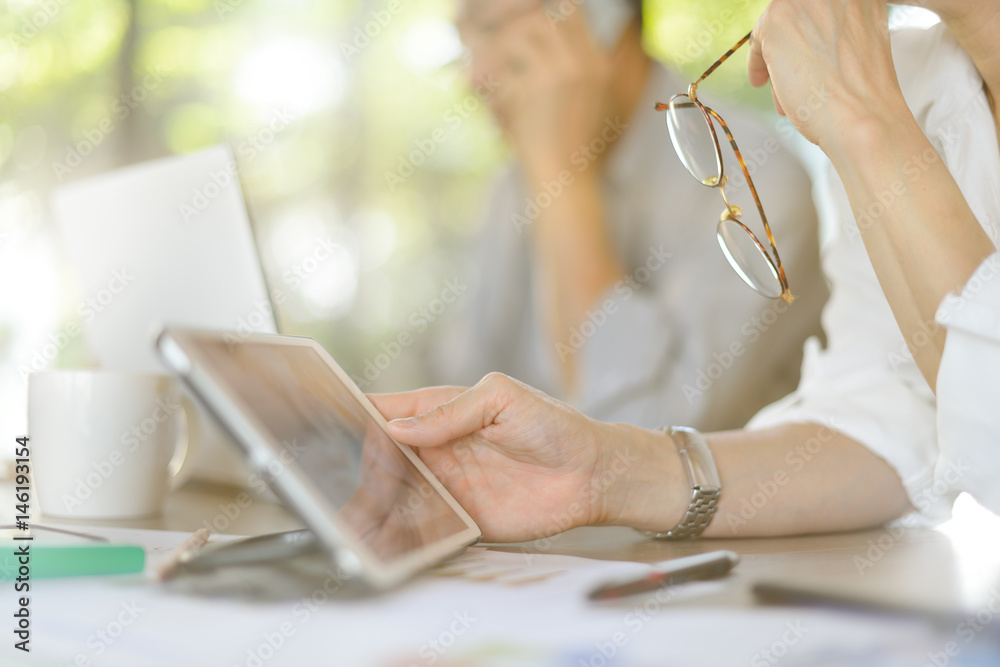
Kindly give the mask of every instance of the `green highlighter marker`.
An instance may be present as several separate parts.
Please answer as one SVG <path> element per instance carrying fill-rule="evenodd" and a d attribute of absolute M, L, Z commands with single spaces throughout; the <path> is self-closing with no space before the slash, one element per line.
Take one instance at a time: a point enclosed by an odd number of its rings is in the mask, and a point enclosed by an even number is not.
<path fill-rule="evenodd" d="M 12 580 L 25 575 L 21 568 L 25 566 L 31 579 L 44 578 L 138 573 L 143 571 L 145 562 L 145 550 L 141 547 L 132 545 L 112 544 L 99 537 L 33 525 L 30 536 L 34 539 L 22 539 L 30 535 L 22 531 L 0 531 L 0 580 Z M 39 529 L 46 530 L 45 534 L 38 534 Z"/>

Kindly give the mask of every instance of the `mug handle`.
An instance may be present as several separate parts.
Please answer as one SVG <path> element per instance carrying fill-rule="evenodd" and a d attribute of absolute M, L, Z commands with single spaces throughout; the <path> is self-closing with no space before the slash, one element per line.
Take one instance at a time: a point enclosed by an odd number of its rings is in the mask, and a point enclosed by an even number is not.
<path fill-rule="evenodd" d="M 194 463 L 197 457 L 198 444 L 199 438 L 193 437 L 191 431 L 196 411 L 196 407 L 186 394 L 178 388 L 180 395 L 184 418 L 183 428 L 178 429 L 178 440 L 175 446 L 174 454 L 169 465 L 169 487 L 172 492 L 180 487 L 192 477 L 194 470 Z"/>

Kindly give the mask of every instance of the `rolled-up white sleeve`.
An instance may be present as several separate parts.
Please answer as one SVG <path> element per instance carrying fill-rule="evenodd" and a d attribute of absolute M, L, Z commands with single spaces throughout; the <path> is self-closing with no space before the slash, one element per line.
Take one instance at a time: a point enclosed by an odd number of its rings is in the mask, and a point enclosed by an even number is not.
<path fill-rule="evenodd" d="M 937 379 L 937 424 L 940 452 L 937 473 L 938 480 L 970 493 L 979 503 L 1000 514 L 1000 276 L 1000 252 L 983 261 L 960 293 L 946 296 L 936 313 L 936 321 L 947 329 L 946 341 Z"/>
<path fill-rule="evenodd" d="M 947 518 L 956 492 L 935 482 L 935 468 L 939 460 L 934 395 L 916 366 L 878 282 L 841 183 L 831 166 L 826 184 L 832 205 L 829 211 L 838 233 L 824 251 L 823 268 L 831 283 L 831 296 L 822 317 L 829 342 L 824 350 L 814 340 L 807 343 L 800 384 L 793 394 L 759 412 L 747 427 L 754 429 L 789 423 L 814 423 L 824 425 L 857 441 L 884 460 L 896 471 L 914 508 L 929 522 Z"/>

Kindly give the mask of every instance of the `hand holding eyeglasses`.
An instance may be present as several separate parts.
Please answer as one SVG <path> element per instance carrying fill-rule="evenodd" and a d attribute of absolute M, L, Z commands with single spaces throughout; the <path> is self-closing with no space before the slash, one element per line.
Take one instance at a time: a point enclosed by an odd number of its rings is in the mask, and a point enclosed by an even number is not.
<path fill-rule="evenodd" d="M 864 141 L 864 132 L 856 131 L 864 120 L 878 116 L 885 124 L 910 116 L 897 81 L 889 43 L 887 4 L 882 0 L 828 0 L 772 0 L 752 31 L 727 52 L 682 94 L 675 95 L 667 104 L 658 104 L 656 109 L 667 112 L 667 124 L 673 146 L 685 168 L 703 185 L 718 188 L 726 204 L 717 229 L 720 246 L 733 268 L 748 285 L 765 296 L 792 301 L 788 283 L 762 204 L 736 142 L 721 115 L 698 100 L 697 86 L 744 44 L 749 42 L 748 71 L 750 82 L 757 87 L 771 81 L 776 106 L 808 140 L 820 146 L 836 164 L 845 138 Z M 747 202 L 731 202 L 724 191 L 727 180 L 717 126 L 724 132 L 748 183 L 759 220 Z"/>
<path fill-rule="evenodd" d="M 854 127 L 867 118 L 880 113 L 890 124 L 902 114 L 908 114 L 898 83 L 890 49 L 887 5 L 884 0 L 863 0 L 820 2 L 813 0 L 773 0 L 764 11 L 751 35 L 748 62 L 748 74 L 751 85 L 762 86 L 770 80 L 777 110 L 788 118 L 808 140 L 818 145 L 833 158 L 840 149 L 839 142 L 855 133 L 844 132 L 845 127 Z"/>

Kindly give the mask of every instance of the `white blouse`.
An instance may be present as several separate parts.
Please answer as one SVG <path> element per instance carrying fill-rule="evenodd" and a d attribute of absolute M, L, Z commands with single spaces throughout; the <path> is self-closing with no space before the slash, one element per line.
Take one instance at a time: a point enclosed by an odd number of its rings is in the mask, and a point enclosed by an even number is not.
<path fill-rule="evenodd" d="M 937 311 L 936 321 L 949 329 L 937 381 L 938 410 L 937 419 L 940 454 L 938 465 L 938 478 L 945 481 L 953 468 L 963 471 L 957 487 L 970 493 L 982 504 L 1000 515 L 1000 278 L 1000 252 L 988 258 L 968 282 L 961 294 L 946 297 Z"/>
<path fill-rule="evenodd" d="M 981 266 L 960 295 L 949 295 L 937 310 L 936 325 L 948 328 L 935 396 L 918 370 L 878 283 L 841 181 L 830 165 L 826 194 L 832 202 L 836 236 L 824 250 L 823 268 L 831 284 L 831 298 L 822 316 L 829 343 L 824 350 L 814 338 L 807 342 L 801 384 L 793 394 L 759 412 L 748 428 L 762 428 L 784 423 L 820 422 L 853 438 L 886 460 L 898 473 L 915 508 L 930 521 L 946 518 L 957 492 L 966 491 L 995 512 L 1000 512 L 1000 278 L 1000 255 L 993 255 Z M 973 212 L 996 247 L 1000 234 L 1000 156 L 995 125 L 978 71 L 943 23 L 930 28 L 901 30 L 892 35 L 893 54 L 902 91 L 919 124 L 957 182 Z M 910 175 L 914 183 L 924 173 L 917 169 Z"/>

